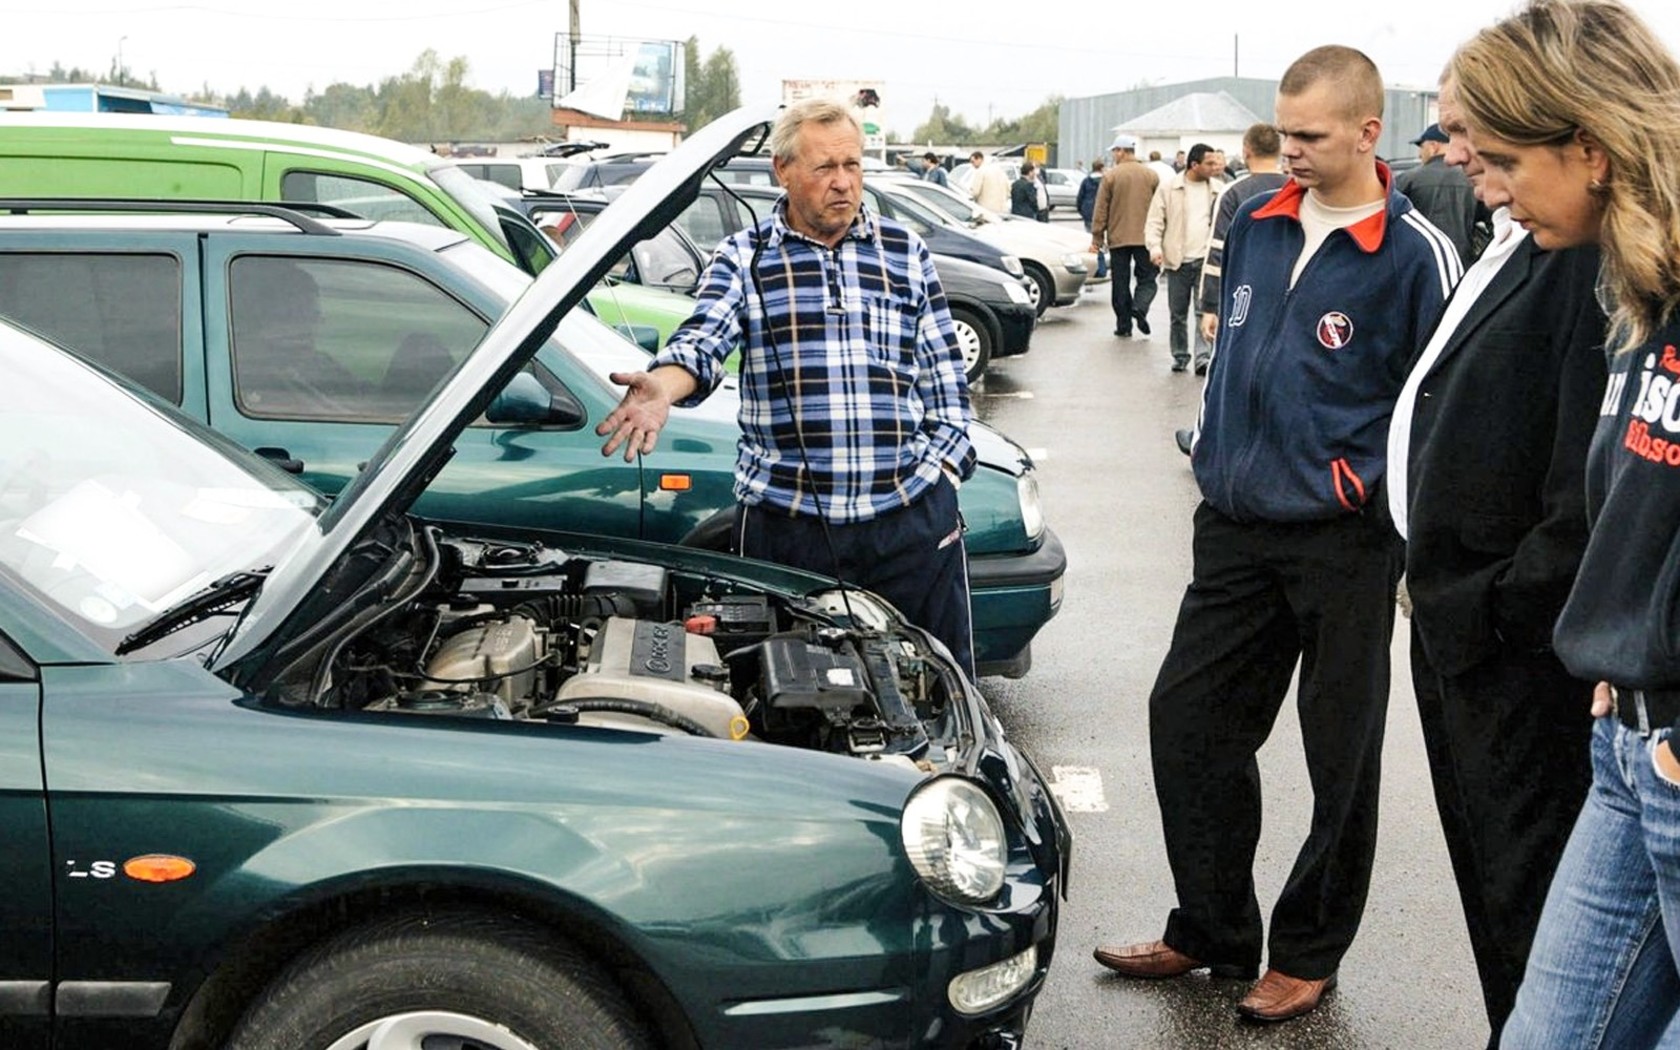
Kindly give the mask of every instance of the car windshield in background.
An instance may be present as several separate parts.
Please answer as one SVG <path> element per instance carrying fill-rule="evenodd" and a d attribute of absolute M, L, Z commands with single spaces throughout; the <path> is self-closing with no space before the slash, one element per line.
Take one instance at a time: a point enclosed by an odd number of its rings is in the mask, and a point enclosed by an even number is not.
<path fill-rule="evenodd" d="M 493 197 L 480 184 L 479 180 L 455 165 L 441 163 L 429 170 L 428 175 L 445 191 L 488 230 L 493 232 L 503 244 L 513 250 L 510 245 Z"/>
<path fill-rule="evenodd" d="M 325 501 L 311 489 L 279 472 L 224 453 L 222 439 L 104 384 L 86 382 L 78 374 L 90 367 L 12 327 L 0 325 L 0 365 L 7 377 L 0 414 L 0 569 L 91 636 L 114 647 L 121 636 L 231 572 L 266 569 L 302 532 L 312 529 Z"/>

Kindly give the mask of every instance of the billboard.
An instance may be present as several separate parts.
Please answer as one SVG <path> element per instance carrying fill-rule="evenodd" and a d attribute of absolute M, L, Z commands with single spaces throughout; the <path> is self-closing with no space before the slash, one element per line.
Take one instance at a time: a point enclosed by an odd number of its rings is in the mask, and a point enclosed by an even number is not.
<path fill-rule="evenodd" d="M 782 84 L 782 103 L 787 104 L 819 97 L 839 99 L 851 107 L 864 132 L 864 146 L 867 151 L 884 151 L 887 144 L 885 114 L 883 99 L 885 93 L 883 80 L 795 79 L 783 79 Z"/>
<path fill-rule="evenodd" d="M 679 82 L 682 68 L 679 44 L 673 41 L 642 41 L 637 48 L 625 105 L 627 111 L 635 113 L 671 114 L 683 108 Z"/>

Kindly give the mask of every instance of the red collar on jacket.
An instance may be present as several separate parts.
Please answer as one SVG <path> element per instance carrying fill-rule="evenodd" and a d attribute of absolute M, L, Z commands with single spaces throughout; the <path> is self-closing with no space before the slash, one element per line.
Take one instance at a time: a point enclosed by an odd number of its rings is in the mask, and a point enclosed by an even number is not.
<path fill-rule="evenodd" d="M 1277 192 L 1272 199 L 1253 214 L 1256 220 L 1283 216 L 1299 221 L 1301 202 L 1307 190 L 1291 178 Z M 1374 253 L 1381 245 L 1386 228 L 1388 210 L 1386 203 L 1383 208 L 1356 223 L 1345 228 L 1360 248 L 1367 253 Z M 1375 165 L 1386 196 L 1390 189 L 1391 181 L 1390 168 L 1379 160 Z"/>

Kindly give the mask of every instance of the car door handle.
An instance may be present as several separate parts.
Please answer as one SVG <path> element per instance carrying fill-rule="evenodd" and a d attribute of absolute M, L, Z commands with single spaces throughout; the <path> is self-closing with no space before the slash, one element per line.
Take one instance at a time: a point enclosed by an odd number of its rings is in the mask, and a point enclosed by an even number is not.
<path fill-rule="evenodd" d="M 276 447 L 260 447 L 253 450 L 259 455 L 272 462 L 281 469 L 292 474 L 302 474 L 304 467 L 303 461 L 291 457 L 287 449 Z"/>

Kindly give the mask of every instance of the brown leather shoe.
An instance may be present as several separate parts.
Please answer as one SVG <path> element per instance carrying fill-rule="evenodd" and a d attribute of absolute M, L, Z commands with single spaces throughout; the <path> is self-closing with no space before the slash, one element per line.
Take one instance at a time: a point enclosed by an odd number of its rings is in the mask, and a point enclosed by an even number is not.
<path fill-rule="evenodd" d="M 1127 977 L 1147 979 L 1164 979 L 1178 977 L 1199 969 L 1209 969 L 1213 976 L 1252 979 L 1256 968 L 1230 964 L 1207 964 L 1186 955 L 1157 940 L 1157 941 L 1114 947 L 1098 946 L 1092 955 L 1100 964 Z"/>
<path fill-rule="evenodd" d="M 1248 1019 L 1264 1022 L 1279 1022 L 1302 1016 L 1318 1007 L 1324 995 L 1336 987 L 1336 975 L 1332 974 L 1323 979 L 1311 980 L 1295 978 L 1270 967 L 1237 1006 L 1238 1013 Z"/>

